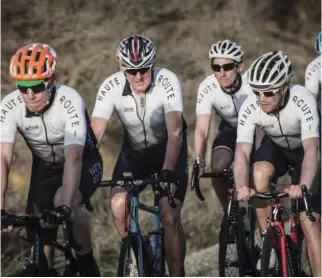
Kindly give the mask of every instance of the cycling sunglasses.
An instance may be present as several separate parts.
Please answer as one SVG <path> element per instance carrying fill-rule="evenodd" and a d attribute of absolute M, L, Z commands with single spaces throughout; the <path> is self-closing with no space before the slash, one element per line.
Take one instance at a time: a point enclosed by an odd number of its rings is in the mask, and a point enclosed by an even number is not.
<path fill-rule="evenodd" d="M 133 69 L 126 69 L 125 72 L 129 74 L 134 76 L 135 75 L 138 73 L 141 73 L 139 74 L 143 75 L 148 72 L 151 68 L 152 67 L 143 67 L 145 68 Z"/>
<path fill-rule="evenodd" d="M 17 87 L 21 93 L 26 94 L 27 94 L 29 88 L 30 89 L 35 93 L 35 94 L 40 93 L 46 90 L 47 86 L 45 82 L 43 83 L 42 83 L 38 85 L 30 87 L 26 87 L 18 85 L 17 86 Z"/>
<path fill-rule="evenodd" d="M 224 71 L 229 71 L 235 68 L 236 66 L 236 64 L 234 63 L 229 63 L 221 65 L 219 64 L 212 64 L 211 66 L 212 70 L 216 72 L 220 72 L 221 71 L 221 67 Z"/>
<path fill-rule="evenodd" d="M 266 97 L 272 97 L 276 95 L 280 90 L 281 89 L 275 89 L 277 90 L 267 91 L 259 91 L 253 90 L 253 91 L 256 96 L 260 96 L 264 95 Z"/>

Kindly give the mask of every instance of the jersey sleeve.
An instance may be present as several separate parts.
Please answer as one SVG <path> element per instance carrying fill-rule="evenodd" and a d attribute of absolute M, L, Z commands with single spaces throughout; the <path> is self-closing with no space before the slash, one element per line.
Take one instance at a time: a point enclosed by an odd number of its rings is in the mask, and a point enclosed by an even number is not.
<path fill-rule="evenodd" d="M 240 143 L 248 143 L 253 144 L 253 140 L 256 126 L 256 117 L 259 109 L 257 103 L 256 105 L 256 101 L 252 101 L 252 98 L 248 97 L 243 103 L 239 112 L 238 118 L 237 133 L 237 139 L 236 141 Z"/>
<path fill-rule="evenodd" d="M 313 96 L 308 92 L 307 93 L 303 99 L 303 104 L 300 105 L 300 99 L 296 104 L 298 108 L 299 114 L 301 121 L 301 137 L 302 141 L 306 139 L 319 137 L 320 132 L 319 131 L 319 117 L 317 107 L 317 103 Z"/>
<path fill-rule="evenodd" d="M 209 96 L 210 94 L 208 93 L 206 94 L 203 92 L 204 86 L 202 82 L 199 86 L 198 90 L 196 108 L 196 115 L 209 114 L 211 114 L 212 110 L 212 104 Z"/>
<path fill-rule="evenodd" d="M 176 111 L 183 112 L 183 97 L 182 88 L 179 80 L 177 76 L 173 73 L 169 71 L 166 71 L 166 76 L 161 75 L 159 81 L 161 86 L 164 88 L 165 92 L 165 100 L 164 107 L 165 113 Z"/>
<path fill-rule="evenodd" d="M 103 83 L 100 87 L 98 92 L 97 95 L 95 105 L 92 113 L 92 117 L 96 117 L 105 119 L 106 120 L 110 120 L 115 108 L 115 102 L 113 96 L 113 90 L 107 90 L 106 84 L 108 83 L 109 79 L 108 77 Z"/>
<path fill-rule="evenodd" d="M 62 104 L 61 109 L 64 109 L 65 125 L 64 147 L 71 145 L 79 145 L 84 146 L 86 141 L 87 131 L 86 107 L 84 102 L 80 95 L 75 91 L 74 91 L 67 93 L 69 94 L 65 98 L 61 103 Z"/>
<path fill-rule="evenodd" d="M 5 97 L 2 102 L 0 104 L 0 142 L 3 143 L 14 143 L 17 129 L 17 124 L 15 118 L 15 110 L 12 109 L 12 105 L 11 107 L 10 105 L 11 109 L 6 106 L 6 104 L 8 101 Z"/>
<path fill-rule="evenodd" d="M 313 71 L 312 70 L 310 66 L 311 65 L 309 65 L 306 70 L 305 75 L 305 87 L 312 93 L 315 98 L 316 99 L 317 99 L 321 84 L 320 83 L 320 71 L 317 70 Z"/>

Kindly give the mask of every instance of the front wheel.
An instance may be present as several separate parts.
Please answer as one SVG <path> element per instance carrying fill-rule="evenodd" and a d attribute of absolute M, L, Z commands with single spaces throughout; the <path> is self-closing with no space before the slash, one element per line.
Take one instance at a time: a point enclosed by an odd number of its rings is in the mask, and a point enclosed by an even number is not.
<path fill-rule="evenodd" d="M 222 277 L 245 277 L 245 262 L 246 256 L 245 241 L 245 237 L 242 218 L 239 208 L 239 203 L 235 200 L 231 200 L 230 206 L 230 210 L 225 212 L 222 222 L 221 227 L 219 238 L 219 275 Z"/>
<path fill-rule="evenodd" d="M 263 277 L 282 277 L 283 273 L 282 268 L 283 268 L 282 261 L 280 256 L 280 252 L 279 245 L 275 242 L 280 239 L 278 238 L 276 229 L 272 227 L 268 227 L 267 232 L 264 237 L 262 251 L 260 261 L 260 276 Z"/>
<path fill-rule="evenodd" d="M 146 252 L 143 247 L 143 242 L 142 237 L 138 234 L 130 234 L 125 238 L 123 240 L 119 260 L 118 273 L 118 277 L 142 277 L 151 276 L 151 272 L 149 270 L 149 265 Z"/>

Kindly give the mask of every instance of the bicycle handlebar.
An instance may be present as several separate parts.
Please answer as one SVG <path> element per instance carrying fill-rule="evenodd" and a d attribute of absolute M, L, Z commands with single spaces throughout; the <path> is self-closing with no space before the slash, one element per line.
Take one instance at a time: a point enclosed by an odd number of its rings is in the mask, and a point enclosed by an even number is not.
<path fill-rule="evenodd" d="M 108 180 L 102 181 L 99 187 L 108 187 L 113 186 L 128 187 L 129 191 L 135 191 L 139 189 L 148 185 L 157 186 L 155 187 L 160 188 L 158 177 L 156 173 L 154 175 L 153 173 L 153 178 L 147 179 L 133 179 L 115 180 Z M 165 186 L 164 189 L 167 195 L 169 202 L 169 203 L 172 208 L 176 208 L 176 205 L 173 197 L 170 191 L 170 190 L 169 186 Z"/>
<path fill-rule="evenodd" d="M 199 165 L 196 163 L 194 163 L 193 168 L 191 182 L 191 188 L 192 192 L 194 190 L 198 198 L 202 201 L 206 200 L 205 199 L 200 189 L 199 179 L 200 181 L 199 174 Z M 233 170 L 231 169 L 224 169 L 222 172 L 218 173 L 206 172 L 202 174 L 201 178 L 206 178 L 225 177 L 232 179 L 233 177 Z"/>
<path fill-rule="evenodd" d="M 40 226 L 40 221 L 42 218 L 42 214 L 36 216 L 31 214 L 20 216 L 9 214 L 3 210 L 1 210 L 1 229 L 7 227 L 11 225 L 16 228 L 23 227 L 35 228 Z M 65 248 L 72 248 L 78 251 L 82 248 L 75 240 L 73 234 L 73 228 L 71 220 L 63 220 L 62 218 L 62 224 L 61 224 L 63 231 L 65 243 L 66 244 Z M 58 218 L 63 216 L 61 216 L 58 212 L 56 215 Z M 55 213 L 57 212 L 53 212 L 51 213 Z"/>
<path fill-rule="evenodd" d="M 271 203 L 269 204 L 278 203 L 283 199 L 289 197 L 289 193 L 283 192 L 274 191 L 272 192 L 256 193 L 256 194 L 250 197 L 251 198 L 256 199 L 261 199 Z M 311 222 L 315 222 L 317 220 L 316 219 L 312 213 L 312 209 L 308 201 L 307 193 L 307 189 L 305 185 L 301 185 L 302 193 L 302 199 L 303 199 L 307 217 L 308 217 Z"/>

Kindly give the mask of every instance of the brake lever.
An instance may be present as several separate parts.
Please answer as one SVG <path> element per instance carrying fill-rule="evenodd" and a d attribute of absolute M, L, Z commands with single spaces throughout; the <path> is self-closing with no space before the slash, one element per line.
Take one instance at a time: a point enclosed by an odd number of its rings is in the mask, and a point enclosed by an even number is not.
<path fill-rule="evenodd" d="M 68 221 L 64 220 L 63 219 L 62 226 L 63 232 L 65 240 L 66 246 L 66 247 L 70 247 L 77 251 L 81 250 L 82 248 L 82 246 L 75 241 L 73 234 L 73 226 L 71 221 L 69 219 Z"/>
<path fill-rule="evenodd" d="M 302 192 L 302 196 L 304 203 L 305 208 L 307 217 L 308 217 L 311 222 L 315 222 L 316 220 L 315 216 L 312 213 L 312 209 L 310 205 L 308 204 L 307 195 L 307 190 L 306 186 L 301 185 L 303 186 L 301 186 Z"/>
<path fill-rule="evenodd" d="M 195 163 L 193 167 L 192 177 L 191 182 L 191 190 L 195 190 L 195 192 L 198 198 L 202 201 L 206 200 L 202 193 L 200 189 L 199 178 L 198 179 L 199 173 L 199 168 L 197 164 Z"/>

